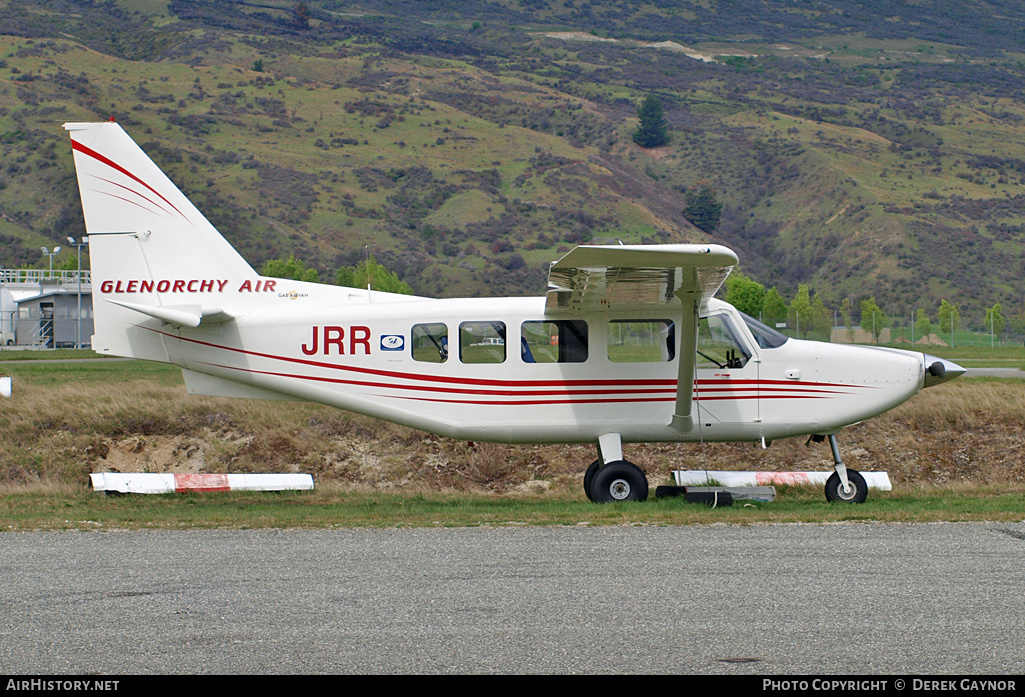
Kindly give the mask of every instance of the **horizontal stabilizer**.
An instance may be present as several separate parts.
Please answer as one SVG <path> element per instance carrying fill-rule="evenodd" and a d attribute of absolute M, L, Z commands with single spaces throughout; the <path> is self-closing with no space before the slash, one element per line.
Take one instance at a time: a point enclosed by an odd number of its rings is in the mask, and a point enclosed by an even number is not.
<path fill-rule="evenodd" d="M 129 309 L 177 326 L 197 327 L 203 325 L 219 324 L 232 320 L 233 316 L 219 308 L 194 305 L 170 306 L 160 306 L 146 305 L 106 299 L 107 302 Z"/>

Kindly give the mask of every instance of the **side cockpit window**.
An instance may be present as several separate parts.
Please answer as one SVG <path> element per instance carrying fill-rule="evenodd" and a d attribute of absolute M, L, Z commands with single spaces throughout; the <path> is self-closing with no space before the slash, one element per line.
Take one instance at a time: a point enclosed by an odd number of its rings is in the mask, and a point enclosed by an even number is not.
<path fill-rule="evenodd" d="M 751 357 L 735 329 L 726 315 L 718 314 L 703 318 L 699 321 L 696 365 L 700 368 L 716 368 L 720 369 L 743 368 Z"/>

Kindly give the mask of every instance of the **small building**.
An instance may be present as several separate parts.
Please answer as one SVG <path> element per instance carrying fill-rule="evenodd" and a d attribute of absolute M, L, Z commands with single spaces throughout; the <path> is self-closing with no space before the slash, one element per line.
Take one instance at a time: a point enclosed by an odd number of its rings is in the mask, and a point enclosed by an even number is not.
<path fill-rule="evenodd" d="M 81 280 L 77 271 L 52 271 L 33 269 L 1 269 L 0 274 L 0 345 L 45 348 L 57 348 L 90 347 L 93 330 L 93 320 L 90 275 L 89 271 L 82 271 Z"/>

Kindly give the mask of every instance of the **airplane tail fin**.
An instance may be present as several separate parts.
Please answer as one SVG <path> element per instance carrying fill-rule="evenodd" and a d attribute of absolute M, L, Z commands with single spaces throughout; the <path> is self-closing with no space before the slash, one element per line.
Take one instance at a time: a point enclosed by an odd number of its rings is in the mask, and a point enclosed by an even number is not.
<path fill-rule="evenodd" d="M 258 276 L 253 269 L 118 124 L 108 122 L 64 124 L 70 134 L 89 244 L 93 299 L 94 326 L 93 349 L 102 353 L 170 362 L 166 338 L 169 328 L 223 322 L 232 319 L 223 306 L 238 297 L 240 285 Z"/>

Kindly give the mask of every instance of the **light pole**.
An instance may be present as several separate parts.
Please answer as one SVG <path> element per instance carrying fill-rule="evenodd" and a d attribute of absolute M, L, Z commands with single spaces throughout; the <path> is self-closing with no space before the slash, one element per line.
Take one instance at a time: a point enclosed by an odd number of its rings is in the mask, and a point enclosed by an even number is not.
<path fill-rule="evenodd" d="M 69 243 L 77 248 L 78 256 L 77 287 L 77 324 L 76 349 L 82 349 L 81 333 L 82 317 L 82 280 L 81 275 L 82 271 L 81 258 L 81 253 L 82 247 L 88 244 L 88 236 L 84 236 L 81 243 L 76 242 L 75 238 L 69 236 L 67 239 Z"/>
<path fill-rule="evenodd" d="M 49 251 L 47 247 L 41 247 L 41 252 L 49 257 L 49 273 L 48 278 L 52 278 L 53 266 L 53 257 L 59 254 L 62 248 L 60 246 L 56 246 L 52 252 Z"/>

